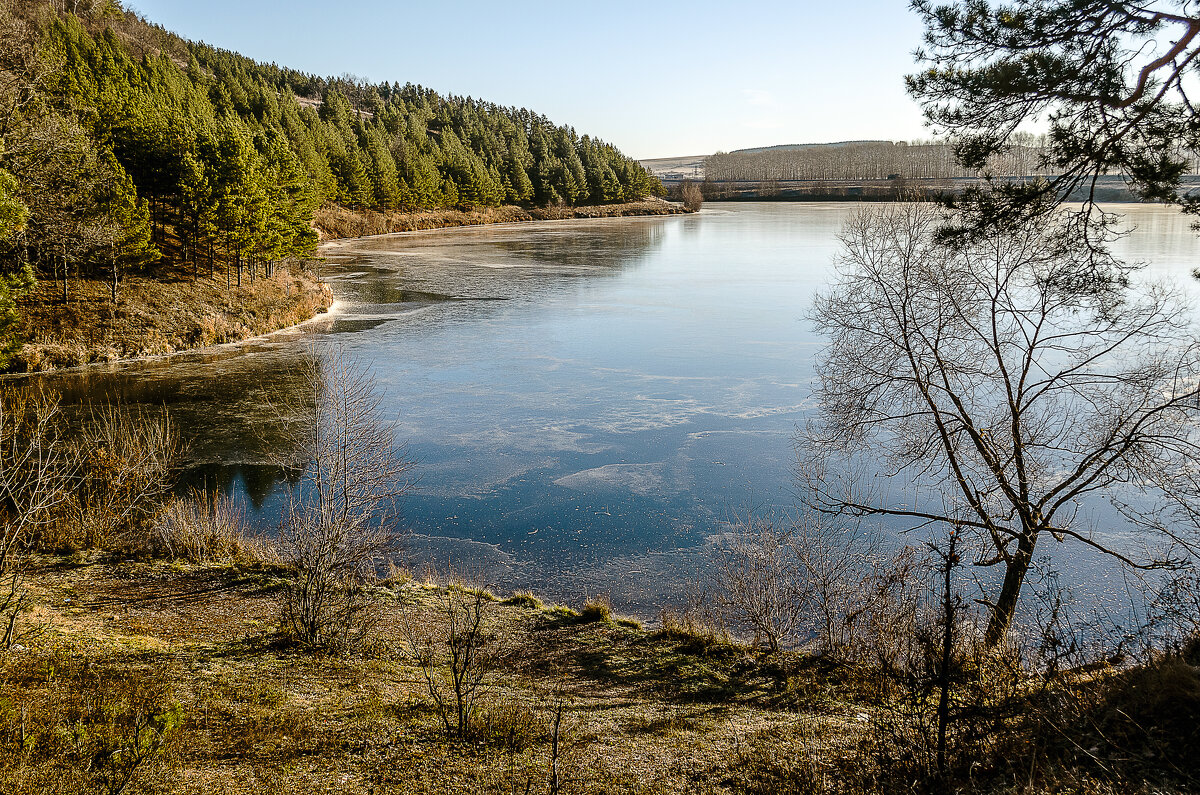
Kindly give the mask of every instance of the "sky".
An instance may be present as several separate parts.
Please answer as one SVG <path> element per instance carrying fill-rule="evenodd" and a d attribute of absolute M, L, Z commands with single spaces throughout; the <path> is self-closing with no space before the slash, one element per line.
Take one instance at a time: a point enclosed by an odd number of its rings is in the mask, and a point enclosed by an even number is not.
<path fill-rule="evenodd" d="M 293 0 L 287 4 L 265 0 L 132 0 L 126 6 L 177 34 L 252 57 L 324 76 L 349 74 L 370 80 L 420 84 L 437 91 L 527 108 L 614 144 L 628 155 L 641 159 L 703 154 L 757 146 L 870 139 L 908 140 L 928 136 L 918 107 L 905 93 L 902 76 L 914 70 L 913 51 L 920 43 L 921 25 L 904 0 L 844 0 L 840 2 L 725 2 L 654 0 L 482 2 L 377 0 Z"/>

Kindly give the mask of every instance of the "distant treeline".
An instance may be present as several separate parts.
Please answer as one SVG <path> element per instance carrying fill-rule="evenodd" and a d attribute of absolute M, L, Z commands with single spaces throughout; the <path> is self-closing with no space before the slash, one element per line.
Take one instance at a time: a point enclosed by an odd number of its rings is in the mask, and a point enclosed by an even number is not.
<path fill-rule="evenodd" d="M 314 209 L 328 203 L 380 210 L 616 203 L 664 193 L 660 181 L 611 146 L 525 109 L 507 108 L 469 98 L 443 96 L 419 86 L 320 78 L 184 40 L 128 12 L 113 0 L 0 0 L 0 268 L 8 280 L 0 304 L 37 274 L 61 278 L 64 298 L 73 275 L 111 275 L 115 300 L 122 270 L 173 261 L 213 270 L 217 264 L 235 267 L 240 281 L 244 268 L 312 252 L 317 238 L 312 226 Z"/>
<path fill-rule="evenodd" d="M 853 142 L 840 144 L 717 153 L 705 159 L 705 178 L 717 182 L 763 182 L 811 180 L 837 182 L 868 180 L 920 180 L 973 178 L 980 175 L 977 170 L 962 168 L 951 145 L 943 142 L 918 142 Z M 988 169 L 993 175 L 1003 177 L 1026 177 L 1058 174 L 1058 169 L 1048 160 L 1045 136 L 1015 135 L 1016 142 L 1009 150 L 992 158 Z M 1193 155 L 1190 173 L 1197 173 L 1200 162 Z"/>

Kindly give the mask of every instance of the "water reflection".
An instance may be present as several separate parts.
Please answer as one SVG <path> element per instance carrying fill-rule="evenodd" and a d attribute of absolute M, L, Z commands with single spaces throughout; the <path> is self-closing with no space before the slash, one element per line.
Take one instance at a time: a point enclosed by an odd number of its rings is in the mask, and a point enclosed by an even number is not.
<path fill-rule="evenodd" d="M 166 409 L 179 429 L 185 452 L 179 488 L 218 489 L 247 496 L 251 508 L 264 521 L 277 510 L 279 486 L 288 476 L 279 462 L 295 458 L 283 429 L 297 419 L 281 407 L 313 407 L 315 399 L 308 381 L 302 375 L 301 364 L 310 354 L 306 345 L 291 341 L 256 344 L 246 349 L 128 366 L 84 369 L 47 377 L 43 380 L 61 393 L 67 417 L 77 422 L 85 420 L 95 402 L 118 402 L 130 408 Z"/>

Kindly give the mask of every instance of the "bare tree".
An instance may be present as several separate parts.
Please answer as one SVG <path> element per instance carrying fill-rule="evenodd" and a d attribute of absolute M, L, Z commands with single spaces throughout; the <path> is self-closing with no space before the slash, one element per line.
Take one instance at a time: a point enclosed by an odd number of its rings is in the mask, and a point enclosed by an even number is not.
<path fill-rule="evenodd" d="M 24 388 L 6 386 L 0 389 L 0 648 L 9 649 L 19 640 L 37 632 L 38 628 L 27 628 L 19 626 L 32 609 L 32 601 L 25 585 L 25 548 L 36 531 L 54 520 L 69 492 L 68 485 L 73 472 L 68 458 L 64 455 L 58 395 L 38 387 Z"/>
<path fill-rule="evenodd" d="M 738 521 L 717 538 L 713 548 L 713 597 L 726 620 L 751 630 L 773 650 L 803 643 L 820 652 L 846 658 L 860 658 L 869 653 L 879 656 L 905 605 L 911 602 L 916 583 L 912 574 L 917 563 L 910 548 L 902 548 L 894 554 L 886 554 L 879 532 L 817 511 L 808 510 L 781 522 L 754 515 Z"/>
<path fill-rule="evenodd" d="M 798 437 L 803 472 L 812 502 L 823 510 L 852 515 L 902 517 L 918 524 L 961 525 L 977 537 L 978 566 L 1002 566 L 1004 576 L 992 599 L 985 643 L 996 645 L 1008 630 L 1039 539 L 1073 540 L 1139 568 L 1178 563 L 1184 538 L 1168 524 L 1136 523 L 1158 542 L 1137 551 L 1098 532 L 1080 508 L 1085 499 L 1126 489 L 1150 489 L 1163 473 L 1190 469 L 1200 453 L 1194 422 L 1199 408 L 1200 352 L 1188 305 L 1164 286 L 1133 280 L 1134 271 L 1095 247 L 1097 219 L 1072 215 L 992 232 L 956 247 L 939 244 L 936 233 L 946 217 L 928 205 L 898 205 L 859 213 L 845 227 L 839 278 L 815 303 L 815 324 L 831 340 L 818 365 L 820 416 Z M 873 492 L 836 489 L 825 475 L 866 454 L 882 476 L 904 478 L 914 497 L 903 503 Z"/>
<path fill-rule="evenodd" d="M 394 510 L 396 499 L 410 488 L 413 464 L 395 444 L 392 424 L 381 419 L 382 396 L 372 372 L 342 348 L 314 346 L 302 364 L 313 402 L 275 405 L 276 413 L 286 420 L 285 445 L 296 458 L 288 463 L 301 470 L 280 535 L 282 557 L 297 573 L 282 595 L 283 622 L 304 647 L 340 652 L 356 645 L 370 625 L 369 601 L 361 588 L 383 556 L 395 549 Z"/>
<path fill-rule="evenodd" d="M 52 520 L 55 511 L 67 498 L 71 467 L 63 453 L 63 443 L 60 437 L 61 421 L 58 395 L 35 388 L 27 389 L 8 386 L 0 388 L 0 574 L 8 573 L 22 548 L 36 528 Z"/>
<path fill-rule="evenodd" d="M 494 600 L 474 576 L 450 576 L 447 586 L 437 592 L 432 616 L 411 611 L 405 615 L 402 625 L 404 649 L 421 670 L 429 693 L 437 708 L 447 734 L 462 739 L 467 735 L 487 676 L 495 666 L 498 656 L 498 638 L 488 627 L 487 614 Z"/>

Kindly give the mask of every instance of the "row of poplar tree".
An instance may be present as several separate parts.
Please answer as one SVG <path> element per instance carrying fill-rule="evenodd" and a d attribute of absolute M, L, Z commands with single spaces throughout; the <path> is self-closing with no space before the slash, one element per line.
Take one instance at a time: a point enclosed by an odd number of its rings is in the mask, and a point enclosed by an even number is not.
<path fill-rule="evenodd" d="M 18 290 L 33 274 L 61 279 L 64 297 L 72 275 L 110 275 L 115 301 L 120 274 L 132 268 L 151 269 L 171 259 L 213 269 L 215 262 L 241 267 L 313 252 L 313 210 L 327 203 L 380 210 L 410 210 L 477 206 L 615 203 L 663 193 L 659 181 L 613 147 L 523 109 L 506 108 L 468 98 L 444 97 L 420 86 L 323 79 L 180 39 L 124 10 L 113 0 L 86 3 L 87 10 L 47 7 L 45 0 L 0 0 L 0 265 L 8 275 L 7 292 Z"/>

